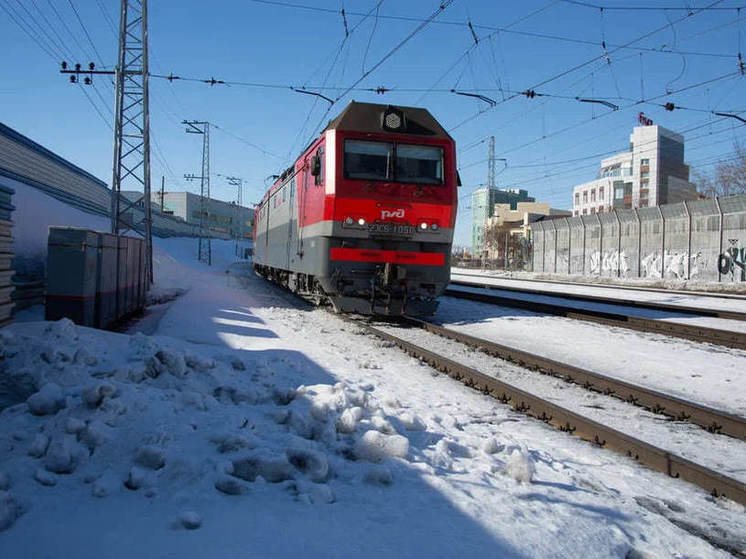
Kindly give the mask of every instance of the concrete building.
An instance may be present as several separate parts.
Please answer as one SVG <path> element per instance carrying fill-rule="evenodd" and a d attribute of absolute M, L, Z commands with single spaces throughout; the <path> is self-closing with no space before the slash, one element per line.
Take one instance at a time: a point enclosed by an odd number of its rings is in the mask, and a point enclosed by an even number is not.
<path fill-rule="evenodd" d="M 608 212 L 612 209 L 627 209 L 657 206 L 697 198 L 696 188 L 689 180 L 689 167 L 684 162 L 684 137 L 657 125 L 635 126 L 630 138 L 630 150 L 603 159 L 596 180 L 575 186 L 573 190 L 573 216 Z"/>
<path fill-rule="evenodd" d="M 528 196 L 528 191 L 521 189 L 501 189 L 485 187 L 475 190 L 472 194 L 471 202 L 472 214 L 472 257 L 477 258 L 484 256 L 484 232 L 488 219 L 494 215 L 495 205 L 500 204 L 505 205 L 512 209 L 516 209 L 517 205 L 522 202 L 535 202 L 534 198 Z"/>
<path fill-rule="evenodd" d="M 210 198 L 207 202 L 207 217 L 210 230 L 228 234 L 232 237 L 242 236 L 246 238 L 251 238 L 254 218 L 254 209 L 236 205 L 236 204 Z M 181 191 L 177 192 L 164 192 L 162 204 L 164 213 L 180 217 L 190 224 L 199 226 L 200 218 L 200 196 L 190 192 Z M 160 208 L 161 204 L 161 192 L 152 192 L 153 203 Z"/>

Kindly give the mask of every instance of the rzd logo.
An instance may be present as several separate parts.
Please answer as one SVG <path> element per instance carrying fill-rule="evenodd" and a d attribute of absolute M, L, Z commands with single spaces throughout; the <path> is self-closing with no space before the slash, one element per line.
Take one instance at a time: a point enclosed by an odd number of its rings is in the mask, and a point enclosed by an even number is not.
<path fill-rule="evenodd" d="M 403 219 L 405 216 L 405 209 L 400 208 L 395 210 L 381 210 L 381 219 L 384 220 L 388 218 L 394 218 Z"/>

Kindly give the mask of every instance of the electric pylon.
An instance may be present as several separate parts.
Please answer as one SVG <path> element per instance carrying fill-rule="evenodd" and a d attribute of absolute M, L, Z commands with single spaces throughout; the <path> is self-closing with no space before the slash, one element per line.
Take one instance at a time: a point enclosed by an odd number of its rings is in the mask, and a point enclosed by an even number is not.
<path fill-rule="evenodd" d="M 185 175 L 186 180 L 193 180 L 200 179 L 199 224 L 199 238 L 198 259 L 211 266 L 211 242 L 209 228 L 209 211 L 210 185 L 209 122 L 203 121 L 185 121 L 182 122 L 187 126 L 186 133 L 202 134 L 203 138 L 202 161 L 202 171 L 200 177 L 193 174 Z"/>
<path fill-rule="evenodd" d="M 121 235 L 131 231 L 144 236 L 146 248 L 146 260 L 150 282 L 153 278 L 152 253 L 152 231 L 150 173 L 150 153 L 147 0 L 121 0 L 118 59 L 115 74 L 115 109 L 111 223 L 112 234 Z M 133 212 L 128 211 L 136 206 L 141 207 L 144 215 L 142 220 L 135 222 Z M 122 192 L 134 190 L 139 193 L 142 188 L 142 195 L 131 199 L 122 196 Z"/>

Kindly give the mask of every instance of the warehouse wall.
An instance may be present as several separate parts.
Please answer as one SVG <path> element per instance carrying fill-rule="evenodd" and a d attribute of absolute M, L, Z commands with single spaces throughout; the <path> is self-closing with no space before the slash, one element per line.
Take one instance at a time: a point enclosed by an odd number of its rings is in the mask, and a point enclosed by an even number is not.
<path fill-rule="evenodd" d="M 608 213 L 542 221 L 531 224 L 533 246 L 532 259 L 533 271 L 564 274 L 637 278 L 693 279 L 707 281 L 746 282 L 746 194 L 715 199 L 691 201 L 635 210 L 621 210 Z"/>
<path fill-rule="evenodd" d="M 13 263 L 17 280 L 44 278 L 47 254 L 47 234 L 50 226 L 70 226 L 85 227 L 105 232 L 110 230 L 111 192 L 105 183 L 94 176 L 12 129 L 0 123 L 0 185 L 15 190 L 14 202 L 17 207 L 15 218 L 16 230 L 13 243 L 14 258 Z M 153 210 L 152 215 L 152 231 L 155 236 L 198 236 L 198 228 L 182 220 Z M 137 207 L 132 209 L 132 218 L 136 224 L 143 218 L 143 210 Z M 225 234 L 211 233 L 214 238 L 229 238 Z"/>

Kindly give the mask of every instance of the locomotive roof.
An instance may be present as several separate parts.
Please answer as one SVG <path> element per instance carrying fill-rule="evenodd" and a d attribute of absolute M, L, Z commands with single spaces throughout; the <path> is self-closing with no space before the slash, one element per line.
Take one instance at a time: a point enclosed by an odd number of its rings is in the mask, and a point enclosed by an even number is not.
<path fill-rule="evenodd" d="M 391 105 L 357 102 L 353 100 L 347 106 L 335 119 L 331 120 L 325 130 L 336 129 L 340 130 L 377 133 L 384 132 L 382 121 L 382 114 L 389 109 L 395 109 L 402 112 L 405 117 L 405 127 L 402 133 L 425 136 L 435 138 L 450 138 L 450 136 L 431 114 L 428 110 L 423 108 L 395 106 Z"/>

